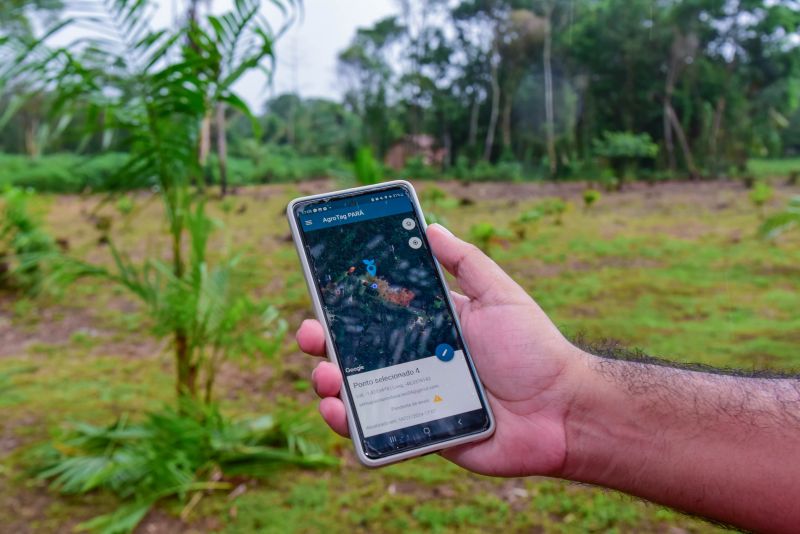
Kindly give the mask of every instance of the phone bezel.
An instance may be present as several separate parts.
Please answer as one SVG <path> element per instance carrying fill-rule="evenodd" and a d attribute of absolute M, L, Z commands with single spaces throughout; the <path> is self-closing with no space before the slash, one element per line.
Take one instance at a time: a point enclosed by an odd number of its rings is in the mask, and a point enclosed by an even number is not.
<path fill-rule="evenodd" d="M 488 438 L 494 432 L 495 422 L 492 411 L 479 376 L 476 370 L 457 315 L 442 268 L 437 260 L 433 257 L 436 273 L 444 290 L 447 301 L 454 318 L 454 323 L 463 345 L 466 360 L 475 379 L 476 387 L 489 422 L 486 429 L 452 438 L 442 439 L 420 447 L 375 458 L 368 457 L 364 450 L 362 442 L 363 437 L 359 431 L 350 398 L 345 387 L 341 388 L 340 395 L 345 405 L 350 434 L 357 437 L 353 441 L 359 461 L 364 465 L 370 467 L 377 467 L 397 462 L 455 446 Z M 303 242 L 300 228 L 297 222 L 296 210 L 299 205 L 311 202 L 316 202 L 369 193 L 392 188 L 401 187 L 406 191 L 423 232 L 428 228 L 415 190 L 411 183 L 404 180 L 396 180 L 378 184 L 301 197 L 292 200 L 287 206 L 286 212 L 295 246 L 302 266 L 304 276 L 316 316 L 323 326 L 328 358 L 341 369 L 341 365 L 326 322 L 321 299 Z"/>

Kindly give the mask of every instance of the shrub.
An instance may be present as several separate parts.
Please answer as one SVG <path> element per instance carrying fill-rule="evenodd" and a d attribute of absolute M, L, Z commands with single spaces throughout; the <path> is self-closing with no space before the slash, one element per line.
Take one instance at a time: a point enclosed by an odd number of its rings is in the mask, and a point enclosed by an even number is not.
<path fill-rule="evenodd" d="M 760 218 L 764 219 L 764 205 L 772 199 L 774 192 L 771 186 L 762 181 L 757 181 L 750 192 L 749 197 L 751 201 L 758 210 Z"/>
<path fill-rule="evenodd" d="M 275 421 L 270 415 L 237 422 L 224 417 L 215 405 L 195 404 L 184 398 L 180 409 L 169 407 L 148 414 L 142 422 L 132 423 L 126 415 L 107 427 L 79 424 L 56 440 L 38 451 L 42 467 L 38 474 L 38 478 L 50 480 L 51 488 L 65 494 L 82 494 L 101 489 L 109 491 L 130 502 L 111 513 L 94 518 L 79 526 L 84 529 L 106 532 L 131 532 L 157 501 L 171 497 L 185 501 L 190 494 L 201 496 L 201 491 L 230 489 L 231 485 L 223 478 L 236 475 L 267 476 L 277 467 L 292 464 L 308 467 L 323 467 L 337 464 L 336 460 L 323 454 L 302 438 L 303 425 L 296 420 Z M 188 513 L 192 507 L 191 500 L 183 512 Z"/>
<path fill-rule="evenodd" d="M 88 191 L 100 192 L 139 189 L 153 185 L 145 178 L 124 177 L 122 173 L 127 158 L 127 154 L 109 153 L 90 157 L 72 154 L 55 154 L 34 159 L 20 155 L 0 155 L 0 186 L 14 186 L 33 189 L 40 192 L 77 193 Z"/>
<path fill-rule="evenodd" d="M 800 226 L 800 196 L 794 196 L 789 202 L 785 210 L 769 217 L 763 222 L 759 230 L 760 236 L 768 238 L 773 238 L 793 228 Z"/>
<path fill-rule="evenodd" d="M 400 174 L 405 179 L 435 179 L 440 173 L 434 168 L 425 164 L 422 157 L 418 156 L 407 158 L 405 165 Z"/>
<path fill-rule="evenodd" d="M 602 196 L 600 192 L 591 188 L 589 188 L 583 191 L 583 197 L 584 205 L 587 210 L 593 206 Z"/>
<path fill-rule="evenodd" d="M 30 193 L 14 187 L 6 190 L 2 197 L 4 205 L 0 221 L 0 284 L 17 287 L 31 293 L 37 293 L 41 287 L 47 265 L 57 253 L 54 240 L 42 227 L 40 222 L 30 213 L 27 201 Z"/>
<path fill-rule="evenodd" d="M 470 229 L 470 240 L 487 255 L 491 255 L 491 250 L 490 250 L 492 242 L 499 234 L 498 230 L 490 223 L 483 222 L 472 226 Z"/>
<path fill-rule="evenodd" d="M 639 162 L 643 160 L 655 158 L 658 153 L 658 145 L 653 142 L 648 133 L 636 134 L 629 132 L 617 132 L 605 131 L 601 137 L 593 141 L 593 151 L 595 155 L 608 161 L 616 176 L 620 181 L 619 185 L 625 180 L 635 175 Z"/>
<path fill-rule="evenodd" d="M 562 199 L 557 197 L 555 198 L 545 199 L 538 204 L 537 209 L 545 215 L 550 215 L 554 216 L 554 221 L 556 225 L 563 225 L 563 216 L 569 208 L 569 204 Z"/>
<path fill-rule="evenodd" d="M 535 208 L 521 213 L 511 223 L 511 227 L 518 239 L 526 239 L 528 227 L 535 223 L 543 217 L 544 213 L 538 208 Z"/>
<path fill-rule="evenodd" d="M 526 178 L 522 164 L 515 161 L 502 161 L 496 164 L 493 164 L 484 160 L 478 161 L 474 166 L 470 167 L 466 158 L 459 156 L 453 169 L 452 173 L 455 178 L 466 181 L 520 181 Z"/>
<path fill-rule="evenodd" d="M 357 182 L 362 185 L 369 185 L 379 183 L 382 179 L 382 174 L 380 166 L 373 156 L 371 148 L 365 146 L 358 149 L 354 163 L 354 172 Z"/>

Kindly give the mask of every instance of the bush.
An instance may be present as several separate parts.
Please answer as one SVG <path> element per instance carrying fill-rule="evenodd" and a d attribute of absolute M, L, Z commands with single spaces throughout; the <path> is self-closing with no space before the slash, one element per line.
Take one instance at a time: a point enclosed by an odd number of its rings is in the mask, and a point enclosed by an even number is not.
<path fill-rule="evenodd" d="M 773 188 L 762 180 L 755 183 L 749 195 L 751 201 L 759 211 L 759 215 L 762 219 L 764 216 L 764 205 L 771 200 L 774 194 Z"/>
<path fill-rule="evenodd" d="M 800 196 L 794 196 L 789 202 L 785 210 L 768 217 L 762 224 L 759 230 L 759 234 L 763 237 L 769 238 L 773 238 L 794 228 L 800 226 Z"/>
<path fill-rule="evenodd" d="M 484 222 L 473 225 L 470 229 L 469 236 L 471 241 L 487 255 L 491 255 L 491 248 L 492 242 L 499 236 L 499 232 L 492 223 Z"/>
<path fill-rule="evenodd" d="M 550 215 L 554 216 L 554 223 L 557 225 L 563 225 L 563 216 L 570 207 L 570 205 L 562 199 L 557 197 L 542 200 L 536 207 L 543 215 Z"/>
<path fill-rule="evenodd" d="M 120 173 L 129 160 L 126 153 L 110 153 L 97 155 L 55 154 L 32 159 L 22 155 L 0 154 L 0 187 L 15 186 L 40 192 L 65 193 L 125 191 L 149 188 L 155 185 L 145 176 L 132 181 Z M 352 176 L 351 165 L 342 158 L 331 156 L 301 156 L 291 146 L 262 145 L 257 155 L 248 158 L 232 157 L 228 159 L 228 177 L 230 186 L 239 186 L 255 184 L 293 182 L 312 178 Z M 219 183 L 217 156 L 212 153 L 207 162 L 205 172 L 212 183 Z"/>
<path fill-rule="evenodd" d="M 514 233 L 518 239 L 523 240 L 527 237 L 528 228 L 533 225 L 545 215 L 539 208 L 534 208 L 519 214 L 517 218 L 512 221 L 510 225 Z"/>
<path fill-rule="evenodd" d="M 336 465 L 335 459 L 323 454 L 302 437 L 303 425 L 296 421 L 288 420 L 279 422 L 268 416 L 242 421 L 232 421 L 224 417 L 214 405 L 205 406 L 184 400 L 181 409 L 166 408 L 148 414 L 143 422 L 131 423 L 125 415 L 108 427 L 80 424 L 53 443 L 38 451 L 39 478 L 51 481 L 51 488 L 66 494 L 82 494 L 101 489 L 110 491 L 129 503 L 109 514 L 97 517 L 82 524 L 83 529 L 106 532 L 131 532 L 157 501 L 171 497 L 185 501 L 189 494 L 209 490 L 227 490 L 232 486 L 223 479 L 227 476 L 267 476 L 283 465 L 298 465 L 306 467 L 320 467 Z"/>
<path fill-rule="evenodd" d="M 332 156 L 304 156 L 297 153 L 291 146 L 281 145 L 260 145 L 257 150 L 252 148 L 250 158 L 228 158 L 228 174 L 230 184 L 236 186 L 270 183 L 280 183 L 298 181 L 311 178 L 338 177 L 351 174 L 348 163 L 340 158 Z M 211 155 L 208 166 L 212 178 L 215 183 L 219 182 L 216 156 Z"/>
<path fill-rule="evenodd" d="M 479 161 L 470 169 L 466 164 L 466 160 L 459 159 L 454 170 L 454 176 L 462 180 L 469 181 L 520 181 L 526 178 L 521 163 L 510 161 L 503 161 L 496 164 L 493 164 L 484 160 Z"/>
<path fill-rule="evenodd" d="M 595 189 L 589 188 L 583 191 L 583 196 L 584 204 L 586 209 L 591 208 L 601 197 L 601 193 Z"/>
<path fill-rule="evenodd" d="M 0 285 L 14 286 L 30 293 L 36 293 L 41 287 L 47 265 L 57 252 L 54 240 L 41 226 L 40 222 L 30 213 L 27 202 L 29 193 L 18 188 L 9 188 L 2 196 L 4 206 L 0 218 Z"/>
<path fill-rule="evenodd" d="M 593 150 L 594 154 L 606 160 L 614 171 L 616 178 L 622 181 L 635 176 L 640 161 L 655 158 L 658 153 L 658 145 L 653 142 L 649 134 L 636 134 L 629 132 L 615 132 L 605 131 L 601 138 L 593 140 Z"/>
<path fill-rule="evenodd" d="M 373 155 L 370 147 L 365 146 L 358 149 L 354 163 L 354 171 L 357 182 L 361 185 L 370 185 L 378 183 L 382 180 L 382 173 L 380 164 L 376 160 Z"/>
<path fill-rule="evenodd" d="M 72 154 L 55 154 L 34 159 L 21 155 L 0 154 L 0 186 L 14 186 L 33 189 L 39 192 L 70 193 L 128 190 L 144 188 L 152 185 L 146 177 L 134 182 L 122 180 L 120 172 L 128 161 L 127 153 L 110 153 L 95 156 L 84 156 Z"/>
<path fill-rule="evenodd" d="M 437 169 L 425 164 L 422 157 L 418 156 L 413 156 L 415 157 L 408 158 L 403 169 L 400 173 L 400 176 L 405 179 L 415 179 L 419 180 L 426 179 L 435 179 L 441 174 Z"/>

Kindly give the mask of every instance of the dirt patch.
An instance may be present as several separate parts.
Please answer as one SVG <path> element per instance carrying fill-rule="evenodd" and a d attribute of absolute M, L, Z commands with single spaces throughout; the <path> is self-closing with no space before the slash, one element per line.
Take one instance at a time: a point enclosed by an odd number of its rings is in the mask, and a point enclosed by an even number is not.
<path fill-rule="evenodd" d="M 602 204 L 623 204 L 633 199 L 644 199 L 647 203 L 655 206 L 668 207 L 675 204 L 676 200 L 680 202 L 687 201 L 694 203 L 701 203 L 711 209 L 730 206 L 730 202 L 727 198 L 721 200 L 721 192 L 741 192 L 745 190 L 740 183 L 731 181 L 697 182 L 673 181 L 654 184 L 639 182 L 626 184 L 622 191 L 603 193 Z M 500 200 L 517 200 L 522 201 L 539 197 L 551 197 L 556 196 L 582 202 L 583 191 L 591 185 L 586 181 L 516 183 L 506 182 L 468 182 L 448 181 L 434 183 L 454 196 L 473 201 Z M 415 187 L 422 190 L 433 182 L 415 182 Z"/>
<path fill-rule="evenodd" d="M 662 263 L 652 259 L 640 257 L 631 258 L 610 256 L 591 262 L 576 260 L 560 263 L 546 263 L 534 258 L 529 258 L 506 265 L 515 277 L 519 276 L 524 279 L 552 278 L 567 272 L 583 272 L 598 271 L 606 268 L 631 270 L 636 269 L 654 269 L 663 267 Z"/>
<path fill-rule="evenodd" d="M 233 362 L 223 362 L 218 371 L 215 386 L 215 392 L 224 393 L 226 398 L 231 399 L 244 398 L 263 398 L 269 396 L 269 385 L 274 375 L 273 369 L 268 366 L 251 366 L 243 367 Z"/>
<path fill-rule="evenodd" d="M 0 299 L 0 357 L 18 356 L 27 353 L 32 345 L 53 346 L 64 345 L 72 342 L 78 336 L 85 340 L 88 353 L 98 355 L 117 355 L 128 358 L 137 358 L 146 357 L 161 353 L 164 349 L 164 343 L 140 332 L 133 334 L 119 332 L 104 326 L 102 316 L 98 317 L 96 313 L 105 313 L 109 310 L 124 314 L 136 312 L 140 308 L 136 302 L 122 298 L 113 298 L 103 304 L 102 309 L 97 312 L 91 307 L 78 308 L 59 305 L 39 306 L 35 322 L 24 320 L 20 322 L 13 320 L 14 314 L 12 310 L 15 297 L 4 294 Z"/>
<path fill-rule="evenodd" d="M 106 337 L 110 335 L 109 331 L 97 328 L 97 321 L 86 309 L 68 309 L 57 307 L 42 308 L 35 324 L 15 326 L 11 320 L 10 300 L 0 304 L 0 357 L 18 355 L 27 351 L 30 345 L 35 343 L 39 344 L 56 345 L 63 344 L 69 341 L 73 334 L 80 333 L 85 334 L 88 338 Z"/>
<path fill-rule="evenodd" d="M 189 534 L 219 531 L 222 527 L 222 523 L 217 517 L 207 517 L 195 522 L 188 523 L 183 521 L 178 517 L 170 515 L 165 512 L 158 509 L 154 509 L 149 513 L 134 531 L 135 534 L 172 534 L 176 533 Z"/>
<path fill-rule="evenodd" d="M 25 427 L 41 426 L 39 417 L 31 414 L 27 414 L 22 417 L 12 418 L 6 418 L 3 423 L 0 433 L 0 460 L 21 446 L 25 445 L 26 443 L 35 441 L 40 438 L 33 436 L 21 437 L 18 429 Z"/>
<path fill-rule="evenodd" d="M 54 498 L 42 492 L 32 492 L 22 488 L 13 495 L 3 496 L 0 502 L 0 515 L 4 518 L 0 527 L 0 533 L 29 534 L 38 531 L 31 523 L 44 517 Z M 72 532 L 72 525 L 64 525 L 55 532 L 66 533 Z"/>

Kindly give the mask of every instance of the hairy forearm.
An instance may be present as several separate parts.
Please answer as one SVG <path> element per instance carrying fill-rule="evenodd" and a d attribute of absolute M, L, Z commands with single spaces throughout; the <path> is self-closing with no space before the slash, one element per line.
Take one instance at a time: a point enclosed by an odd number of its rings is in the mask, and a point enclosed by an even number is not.
<path fill-rule="evenodd" d="M 789 378 L 762 378 L 700 372 L 661 365 L 594 356 L 586 353 L 574 369 L 575 396 L 567 420 L 567 457 L 564 468 L 566 478 L 611 487 L 695 514 L 758 531 L 787 531 L 800 524 L 800 441 L 800 380 Z"/>

